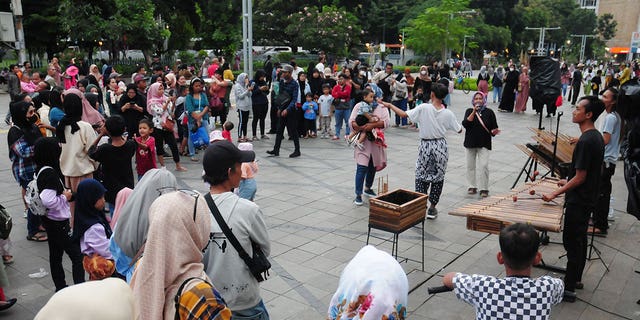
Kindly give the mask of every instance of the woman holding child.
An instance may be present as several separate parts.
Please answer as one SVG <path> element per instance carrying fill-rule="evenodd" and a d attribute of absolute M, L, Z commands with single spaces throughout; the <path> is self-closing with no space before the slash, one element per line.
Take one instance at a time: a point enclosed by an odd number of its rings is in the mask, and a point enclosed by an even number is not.
<path fill-rule="evenodd" d="M 354 204 L 359 206 L 363 204 L 362 197 L 364 184 L 364 194 L 368 196 L 377 196 L 371 188 L 373 184 L 376 172 L 385 168 L 387 163 L 386 150 L 383 137 L 378 136 L 375 142 L 365 139 L 363 144 L 363 148 L 355 148 L 354 155 L 357 165 L 355 179 L 355 190 L 356 196 Z M 377 121 L 368 123 L 362 126 L 356 124 L 355 119 L 359 112 L 359 108 L 364 101 L 354 106 L 349 118 L 349 122 L 350 127 L 357 131 L 371 131 L 378 128 L 382 131 L 389 126 L 389 112 L 381 105 L 377 103 L 377 99 L 383 96 L 382 90 L 376 85 L 369 83 L 363 91 L 363 95 L 370 94 L 374 94 L 374 99 L 372 103 L 372 115 L 378 119 Z"/>

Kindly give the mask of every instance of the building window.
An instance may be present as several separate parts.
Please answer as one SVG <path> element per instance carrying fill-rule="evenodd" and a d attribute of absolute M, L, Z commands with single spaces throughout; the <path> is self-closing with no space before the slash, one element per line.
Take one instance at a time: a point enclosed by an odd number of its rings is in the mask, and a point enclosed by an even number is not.
<path fill-rule="evenodd" d="M 586 9 L 596 9 L 597 7 L 597 0 L 577 0 L 577 1 L 581 8 Z"/>

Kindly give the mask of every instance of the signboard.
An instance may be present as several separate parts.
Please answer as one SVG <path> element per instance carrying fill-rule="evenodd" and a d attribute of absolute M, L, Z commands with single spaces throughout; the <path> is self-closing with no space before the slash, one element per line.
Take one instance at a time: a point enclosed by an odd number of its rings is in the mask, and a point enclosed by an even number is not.
<path fill-rule="evenodd" d="M 7 42 L 15 42 L 16 40 L 13 16 L 11 12 L 0 12 L 0 41 Z"/>
<path fill-rule="evenodd" d="M 386 50 L 386 44 L 384 43 L 380 43 L 380 52 L 385 52 Z"/>
<path fill-rule="evenodd" d="M 632 32 L 631 42 L 630 47 L 630 53 L 640 53 L 639 49 L 640 47 L 640 32 Z"/>

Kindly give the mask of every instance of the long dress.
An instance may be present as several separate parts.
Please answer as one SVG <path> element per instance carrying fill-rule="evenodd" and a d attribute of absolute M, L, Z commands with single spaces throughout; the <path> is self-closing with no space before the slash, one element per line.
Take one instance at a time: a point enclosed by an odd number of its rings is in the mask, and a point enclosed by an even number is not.
<path fill-rule="evenodd" d="M 507 73 L 502 99 L 499 106 L 499 109 L 505 112 L 513 112 L 515 100 L 515 92 L 517 88 L 518 80 L 519 76 L 519 72 L 514 70 Z"/>
<path fill-rule="evenodd" d="M 515 110 L 517 112 L 523 112 L 526 110 L 526 106 L 529 96 L 529 90 L 530 88 L 529 83 L 529 79 L 528 74 L 521 73 L 519 77 L 519 88 L 521 88 L 521 91 L 519 91 L 516 99 Z"/>

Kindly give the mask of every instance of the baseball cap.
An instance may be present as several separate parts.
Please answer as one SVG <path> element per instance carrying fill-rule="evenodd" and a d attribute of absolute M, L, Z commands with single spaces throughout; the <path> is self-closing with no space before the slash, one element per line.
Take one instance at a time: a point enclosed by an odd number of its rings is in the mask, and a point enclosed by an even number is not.
<path fill-rule="evenodd" d="M 116 72 L 114 72 L 110 74 L 108 78 L 110 79 L 114 79 L 119 77 L 122 75 Z"/>
<path fill-rule="evenodd" d="M 289 64 L 283 64 L 282 66 L 282 70 L 290 73 L 293 72 L 294 68 Z"/>
<path fill-rule="evenodd" d="M 233 143 L 226 141 L 218 141 L 210 145 L 206 150 L 203 159 L 203 168 L 207 176 L 214 176 L 227 170 L 237 163 L 250 162 L 254 161 L 255 157 L 255 153 L 252 151 L 240 151 Z"/>
<path fill-rule="evenodd" d="M 330 68 L 325 68 L 324 71 L 324 75 L 327 76 L 331 76 L 332 74 L 332 72 Z"/>
<path fill-rule="evenodd" d="M 134 79 L 134 83 L 138 83 L 137 82 L 145 80 L 144 76 L 142 75 L 136 75 Z"/>

